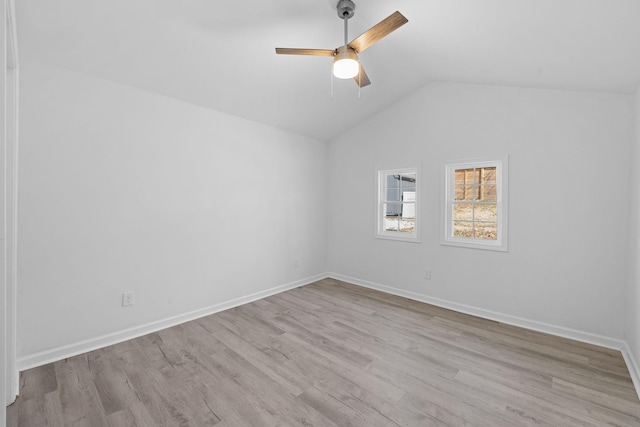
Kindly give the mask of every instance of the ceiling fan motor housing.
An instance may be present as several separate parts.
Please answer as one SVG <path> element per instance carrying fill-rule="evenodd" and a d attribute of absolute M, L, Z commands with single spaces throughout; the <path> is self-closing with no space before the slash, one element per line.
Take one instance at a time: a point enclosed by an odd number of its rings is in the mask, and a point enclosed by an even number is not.
<path fill-rule="evenodd" d="M 340 0 L 337 5 L 337 12 L 338 16 L 342 19 L 349 19 L 354 16 L 355 7 L 355 3 L 350 0 Z"/>

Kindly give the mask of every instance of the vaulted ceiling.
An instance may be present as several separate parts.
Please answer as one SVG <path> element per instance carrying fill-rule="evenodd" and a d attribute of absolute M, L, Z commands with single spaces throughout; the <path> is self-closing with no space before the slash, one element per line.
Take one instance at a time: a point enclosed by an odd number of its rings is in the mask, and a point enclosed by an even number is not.
<path fill-rule="evenodd" d="M 558 89 L 633 93 L 640 81 L 640 0 L 356 0 L 356 14 L 350 21 L 350 40 L 398 9 L 410 22 L 360 55 L 373 85 L 363 88 L 358 99 L 358 86 L 352 81 L 334 80 L 331 98 L 330 58 L 275 55 L 274 47 L 334 48 L 342 43 L 343 24 L 334 10 L 338 0 L 178 0 L 20 0 L 16 5 L 21 66 L 25 68 L 47 63 L 72 69 L 327 141 L 354 125 L 432 81 L 446 81 Z"/>

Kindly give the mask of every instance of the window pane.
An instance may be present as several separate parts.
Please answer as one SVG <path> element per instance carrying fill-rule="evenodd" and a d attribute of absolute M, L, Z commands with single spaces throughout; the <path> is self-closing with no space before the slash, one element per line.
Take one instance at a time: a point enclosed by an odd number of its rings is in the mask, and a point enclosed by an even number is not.
<path fill-rule="evenodd" d="M 409 191 L 410 192 L 415 192 L 416 188 L 416 186 L 415 182 L 403 182 L 402 185 L 402 191 L 405 192 Z"/>
<path fill-rule="evenodd" d="M 465 172 L 465 184 L 474 184 L 479 182 L 480 175 L 480 171 L 481 170 L 473 168 L 475 169 L 466 169 Z"/>
<path fill-rule="evenodd" d="M 455 185 L 472 185 L 479 182 L 480 173 L 478 169 L 470 168 L 472 169 L 456 169 L 454 173 L 454 181 Z"/>
<path fill-rule="evenodd" d="M 399 187 L 394 189 L 387 189 L 386 196 L 386 201 L 399 201 L 401 200 L 400 195 L 400 191 Z"/>
<path fill-rule="evenodd" d="M 386 175 L 386 187 L 389 188 L 399 188 L 400 184 L 399 175 Z"/>
<path fill-rule="evenodd" d="M 401 175 L 403 183 L 408 184 L 414 184 L 416 180 L 416 174 L 414 173 L 405 173 Z"/>
<path fill-rule="evenodd" d="M 399 231 L 400 225 L 401 204 L 397 203 L 384 203 L 384 231 Z"/>
<path fill-rule="evenodd" d="M 465 220 L 469 221 L 473 220 L 473 204 L 453 204 L 453 220 Z"/>
<path fill-rule="evenodd" d="M 497 240 L 497 223 L 475 223 L 474 232 L 475 230 L 475 238 L 479 239 L 492 240 Z"/>
<path fill-rule="evenodd" d="M 481 176 L 480 182 L 484 184 L 495 184 L 497 175 L 496 172 L 496 167 L 485 167 L 487 168 L 482 168 L 480 171 L 480 178 Z"/>
<path fill-rule="evenodd" d="M 396 217 L 400 215 L 401 213 L 401 209 L 402 205 L 399 203 L 385 203 L 384 208 L 384 215 L 385 217 L 389 217 L 391 216 Z"/>
<path fill-rule="evenodd" d="M 402 218 L 399 223 L 400 227 L 399 231 L 402 232 L 408 232 L 410 233 L 415 231 L 415 219 L 413 218 Z"/>
<path fill-rule="evenodd" d="M 415 183 L 417 175 L 415 172 L 410 172 L 412 173 L 407 173 L 402 175 L 408 178 L 408 181 L 413 182 Z"/>
<path fill-rule="evenodd" d="M 462 186 L 455 186 L 455 200 L 457 201 L 459 200 L 470 201 L 475 199 L 476 192 L 478 191 L 477 188 L 472 185 L 466 185 Z"/>
<path fill-rule="evenodd" d="M 395 216 L 393 217 L 385 217 L 384 222 L 384 230 L 387 231 L 398 231 L 399 229 L 399 217 Z"/>
<path fill-rule="evenodd" d="M 473 235 L 473 223 L 469 221 L 453 221 L 453 237 L 460 237 L 471 238 Z"/>
<path fill-rule="evenodd" d="M 485 201 L 497 201 L 497 188 L 495 184 L 489 184 L 487 185 L 483 185 L 479 187 L 478 196 L 478 200 Z"/>
<path fill-rule="evenodd" d="M 475 206 L 473 218 L 476 221 L 482 221 L 497 222 L 497 205 L 492 205 L 476 204 Z M 454 219 L 459 219 L 455 216 L 454 214 Z M 461 219 L 468 219 L 466 218 L 458 218 Z"/>
<path fill-rule="evenodd" d="M 402 194 L 402 201 L 407 202 L 415 202 L 416 200 L 416 195 L 415 191 L 403 191 Z"/>
<path fill-rule="evenodd" d="M 408 218 L 415 219 L 415 204 L 413 203 L 403 203 L 402 206 L 402 215 L 401 215 L 403 219 Z"/>

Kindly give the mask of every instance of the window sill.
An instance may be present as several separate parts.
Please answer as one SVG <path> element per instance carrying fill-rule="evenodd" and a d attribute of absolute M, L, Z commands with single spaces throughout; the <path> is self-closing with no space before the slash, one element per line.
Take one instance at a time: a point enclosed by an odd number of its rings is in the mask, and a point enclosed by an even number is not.
<path fill-rule="evenodd" d="M 413 243 L 420 243 L 420 240 L 418 236 L 414 234 L 412 235 L 407 236 L 391 234 L 380 234 L 378 233 L 373 236 L 377 239 L 399 241 Z"/>
<path fill-rule="evenodd" d="M 508 247 L 506 244 L 498 242 L 488 242 L 482 243 L 475 241 L 459 239 L 461 240 L 448 240 L 444 239 L 439 243 L 442 245 L 449 246 L 462 247 L 472 249 L 488 250 L 493 251 L 504 252 L 508 252 Z"/>

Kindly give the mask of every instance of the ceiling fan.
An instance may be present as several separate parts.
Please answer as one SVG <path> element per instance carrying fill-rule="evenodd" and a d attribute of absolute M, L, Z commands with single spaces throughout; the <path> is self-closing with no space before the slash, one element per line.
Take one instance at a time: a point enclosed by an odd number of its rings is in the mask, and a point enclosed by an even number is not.
<path fill-rule="evenodd" d="M 344 20 L 344 45 L 332 50 L 326 49 L 276 48 L 276 54 L 284 54 L 318 56 L 334 56 L 332 68 L 333 74 L 336 78 L 346 79 L 353 78 L 361 88 L 371 83 L 358 59 L 358 55 L 375 43 L 408 22 L 408 20 L 398 10 L 348 43 L 348 19 L 354 16 L 355 6 L 354 2 L 350 0 L 340 0 L 337 5 L 337 12 L 339 17 Z"/>

